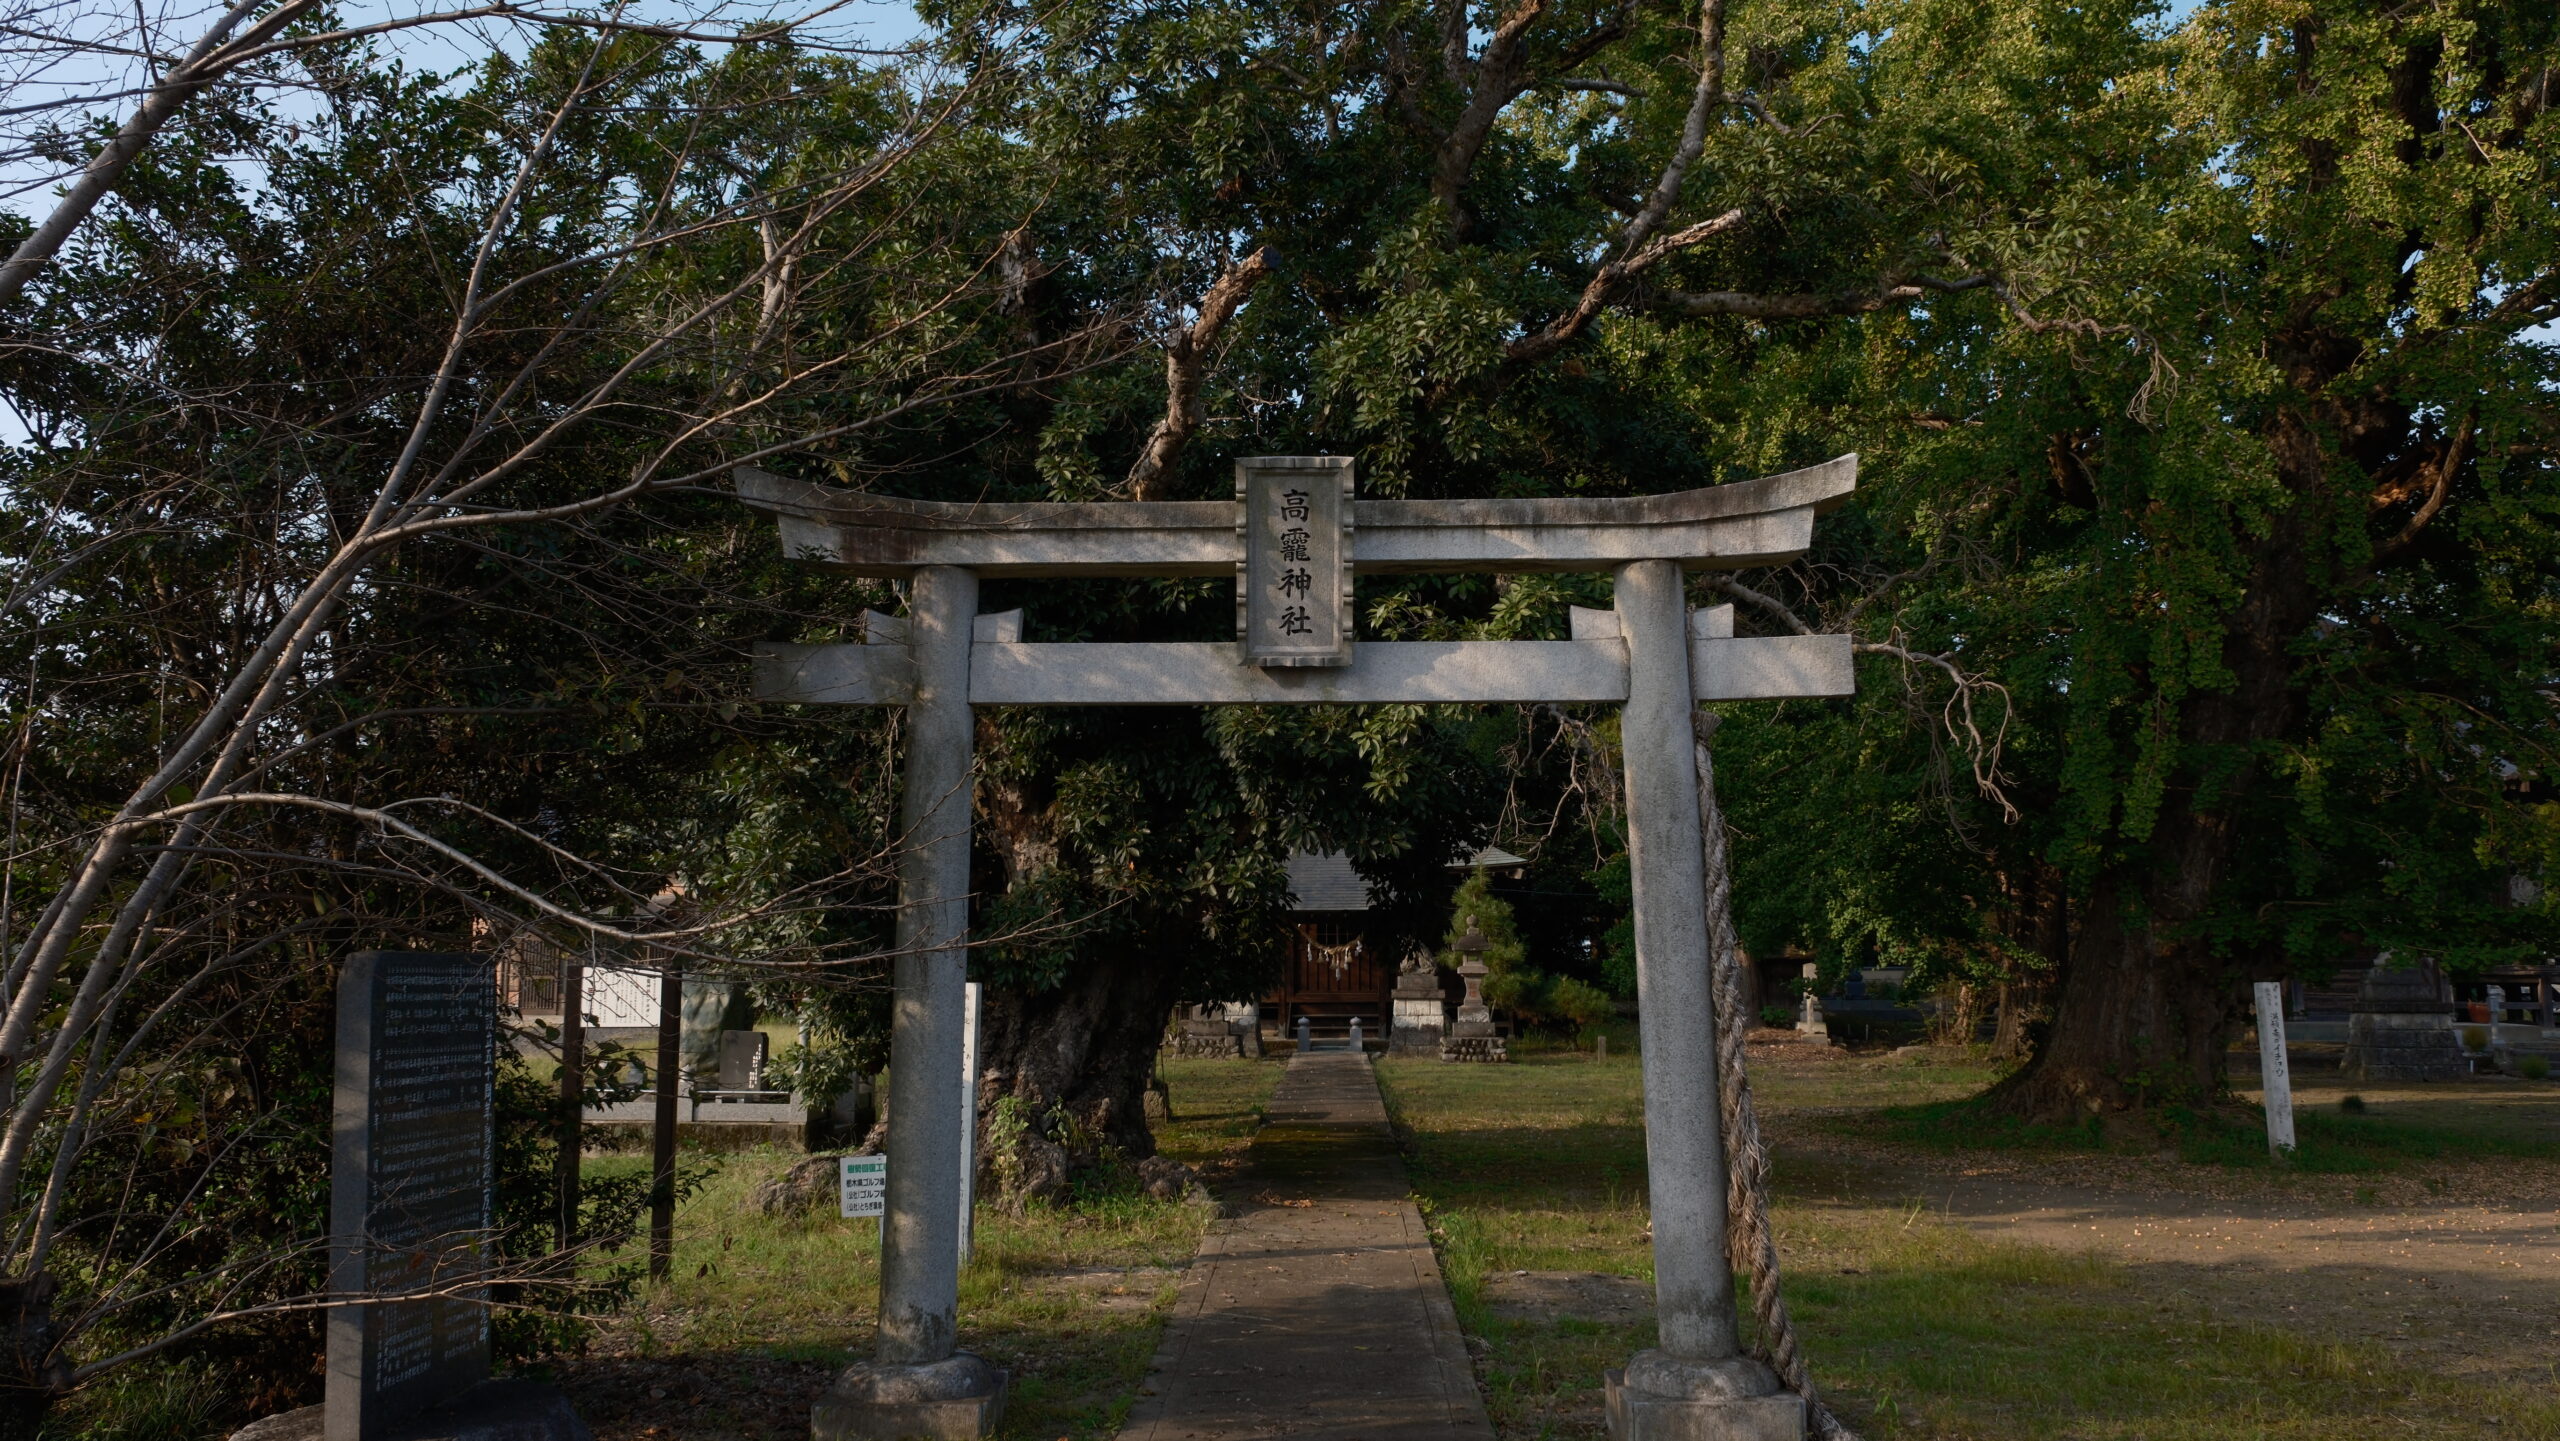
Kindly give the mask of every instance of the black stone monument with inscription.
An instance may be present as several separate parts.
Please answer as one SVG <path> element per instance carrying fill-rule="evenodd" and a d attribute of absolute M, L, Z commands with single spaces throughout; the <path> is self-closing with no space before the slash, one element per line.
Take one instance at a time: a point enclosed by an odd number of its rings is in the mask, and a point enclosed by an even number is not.
<path fill-rule="evenodd" d="M 589 1434 L 559 1392 L 527 1382 L 489 1382 L 488 1313 L 477 1280 L 485 1274 L 494 1177 L 494 973 L 486 956 L 367 951 L 348 957 L 340 983 L 333 1127 L 331 1289 L 336 1296 L 386 1298 L 332 1309 L 328 1319 L 325 1398 L 322 1405 L 268 1418 L 236 1434 L 235 1441 L 587 1441 Z"/>

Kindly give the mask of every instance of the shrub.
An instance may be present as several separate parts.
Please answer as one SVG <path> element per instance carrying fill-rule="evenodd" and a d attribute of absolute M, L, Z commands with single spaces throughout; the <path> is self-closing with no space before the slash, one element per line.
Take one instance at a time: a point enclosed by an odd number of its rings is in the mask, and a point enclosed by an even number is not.
<path fill-rule="evenodd" d="M 2547 1058 L 2537 1055 L 2521 1057 L 2517 1064 L 2517 1073 L 2525 1079 L 2539 1081 L 2549 1077 L 2551 1070 L 2551 1064 Z"/>
<path fill-rule="evenodd" d="M 2462 1029 L 2460 1036 L 2463 1045 L 2466 1050 L 2474 1052 L 2486 1051 L 2489 1043 L 2489 1034 L 2486 1028 L 2481 1026 L 2469 1026 Z"/>
<path fill-rule="evenodd" d="M 1530 963 L 1510 905 L 1494 895 L 1485 873 L 1478 871 L 1457 889 L 1443 963 L 1454 967 L 1465 959 L 1455 944 L 1472 916 L 1488 943 L 1481 957 L 1487 969 L 1481 991 L 1488 1006 L 1508 1012 L 1524 1024 L 1574 1035 L 1587 1032 L 1609 1019 L 1611 1009 L 1609 993 L 1577 977 L 1552 974 Z"/>
<path fill-rule="evenodd" d="M 1577 1033 L 1592 1030 L 1607 1020 L 1612 1012 L 1610 999 L 1604 991 L 1574 977 L 1557 977 L 1546 999 L 1549 1012 L 1566 1020 Z"/>

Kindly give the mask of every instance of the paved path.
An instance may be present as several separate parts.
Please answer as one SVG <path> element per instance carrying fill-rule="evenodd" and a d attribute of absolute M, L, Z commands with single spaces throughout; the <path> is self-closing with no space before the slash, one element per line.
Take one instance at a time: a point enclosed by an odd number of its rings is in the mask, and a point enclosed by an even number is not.
<path fill-rule="evenodd" d="M 1239 1214 L 1215 1225 L 1185 1276 L 1173 1319 L 1121 1441 L 1228 1441 L 1281 1436 L 1339 1441 L 1491 1441 L 1492 1433 L 1424 1225 L 1412 1204 L 1370 1063 L 1353 1053 L 1323 1052 L 1292 1057 L 1230 1202 Z"/>

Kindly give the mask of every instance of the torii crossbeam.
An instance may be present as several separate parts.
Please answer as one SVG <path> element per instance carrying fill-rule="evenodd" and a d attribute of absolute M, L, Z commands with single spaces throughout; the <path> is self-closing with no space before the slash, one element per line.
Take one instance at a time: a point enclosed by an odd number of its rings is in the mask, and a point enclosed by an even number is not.
<path fill-rule="evenodd" d="M 1621 704 L 1660 1342 L 1610 1378 L 1610 1430 L 1622 1438 L 1801 1438 L 1804 1404 L 1739 1351 L 1726 1249 L 1726 1187 L 1717 1097 L 1691 708 L 1698 702 L 1850 695 L 1855 682 L 1849 636 L 1734 637 L 1730 606 L 1688 613 L 1682 572 L 1785 563 L 1809 548 L 1813 522 L 1855 489 L 1856 456 L 1748 482 L 1642 498 L 1424 501 L 1354 500 L 1346 457 L 1239 459 L 1236 501 L 975 505 L 909 501 L 835 490 L 741 468 L 740 498 L 778 518 L 786 555 L 836 570 L 909 580 L 906 617 L 865 616 L 862 644 L 759 646 L 755 692 L 763 700 L 908 708 L 899 948 L 894 977 L 889 1173 L 877 1356 L 840 1376 L 812 1415 L 816 1439 L 985 1434 L 1001 1406 L 1003 1377 L 955 1346 L 963 1090 L 958 1081 L 969 881 L 971 707 L 978 705 L 1164 705 L 1547 702 Z M 1615 573 L 1614 610 L 1574 609 L 1568 641 L 1354 642 L 1349 591 L 1353 573 L 1600 571 Z M 977 614 L 979 577 L 1237 576 L 1237 643 L 1024 644 L 1020 612 Z"/>

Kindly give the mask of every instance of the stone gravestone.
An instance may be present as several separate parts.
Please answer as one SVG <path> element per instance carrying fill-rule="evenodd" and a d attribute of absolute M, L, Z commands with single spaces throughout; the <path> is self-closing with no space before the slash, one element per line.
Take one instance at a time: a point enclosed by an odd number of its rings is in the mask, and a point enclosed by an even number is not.
<path fill-rule="evenodd" d="M 764 1073 L 768 1062 L 769 1040 L 762 1031 L 730 1029 L 720 1033 L 716 1080 L 718 1090 L 725 1092 L 754 1092 L 762 1089 Z"/>
<path fill-rule="evenodd" d="M 589 1441 L 589 1433 L 557 1390 L 526 1382 L 490 1382 L 487 1309 L 472 1281 L 487 1273 L 486 1238 L 492 1219 L 495 992 L 489 959 L 470 955 L 365 951 L 348 957 L 340 982 L 333 1130 L 331 1293 L 368 1300 L 329 1312 L 324 1403 L 266 1419 L 236 1433 L 234 1441 Z M 407 1300 L 380 1299 L 405 1293 L 434 1293 Z"/>
<path fill-rule="evenodd" d="M 2436 967 L 2430 962 L 2398 967 L 2384 954 L 2367 970 L 2351 1014 L 2342 1070 L 2347 1079 L 2361 1081 L 2415 1081 L 2459 1079 L 2466 1071 L 2452 1024 L 2453 1007 Z"/>

